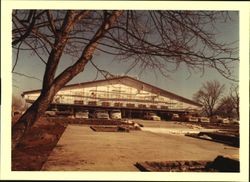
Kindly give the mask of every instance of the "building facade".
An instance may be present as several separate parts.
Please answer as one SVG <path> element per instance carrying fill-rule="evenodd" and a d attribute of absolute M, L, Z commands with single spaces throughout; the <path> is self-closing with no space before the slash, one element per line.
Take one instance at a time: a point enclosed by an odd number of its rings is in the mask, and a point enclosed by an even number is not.
<path fill-rule="evenodd" d="M 63 109 L 70 109 L 74 110 L 88 109 L 92 110 L 96 108 L 102 108 L 110 110 L 111 109 L 118 108 L 124 111 L 125 115 L 127 110 L 134 111 L 146 111 L 151 110 L 163 113 L 178 112 L 195 112 L 200 110 L 202 106 L 199 104 L 193 101 L 164 90 L 151 85 L 131 77 L 125 76 L 120 77 L 116 77 L 108 79 L 88 82 L 77 84 L 68 85 L 61 89 L 55 96 L 51 105 L 51 107 L 57 107 Z M 22 95 L 27 102 L 31 103 L 35 101 L 40 94 L 40 90 L 26 91 Z"/>

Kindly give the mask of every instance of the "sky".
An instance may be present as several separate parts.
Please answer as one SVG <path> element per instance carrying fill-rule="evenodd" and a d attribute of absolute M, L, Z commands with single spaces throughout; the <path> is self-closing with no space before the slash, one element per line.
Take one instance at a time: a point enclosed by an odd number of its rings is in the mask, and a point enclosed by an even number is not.
<path fill-rule="evenodd" d="M 141 71 L 138 68 L 131 71 L 128 75 L 131 76 L 135 76 L 142 81 L 176 94 L 187 98 L 192 99 L 194 93 L 198 91 L 202 84 L 208 81 L 216 79 L 222 84 L 226 84 L 225 85 L 228 91 L 231 84 L 236 83 L 229 80 L 220 75 L 216 70 L 212 69 L 206 69 L 204 74 L 198 73 L 192 73 L 192 75 L 188 74 L 185 68 L 182 67 L 174 73 L 169 73 L 170 77 L 165 77 L 159 73 L 149 72 L 151 71 L 146 71 L 139 75 L 137 74 Z M 19 56 L 19 60 L 15 69 L 16 72 L 23 73 L 27 75 L 33 76 L 41 80 L 33 79 L 18 75 L 12 73 L 13 89 L 13 95 L 20 95 L 24 91 L 32 90 L 41 88 L 43 75 L 46 66 L 33 55 L 26 51 L 21 51 Z M 96 52 L 92 60 L 102 69 L 106 70 L 115 75 L 123 75 L 129 67 L 129 63 L 116 60 L 113 56 L 101 53 Z M 219 24 L 217 28 L 220 33 L 219 33 L 217 37 L 220 41 L 226 42 L 239 41 L 239 24 L 237 12 L 233 17 L 234 21 L 229 23 Z M 67 84 L 80 83 L 87 81 L 91 81 L 95 79 L 96 75 L 96 71 L 89 62 L 86 66 L 85 70 Z M 72 63 L 72 59 L 64 55 L 60 64 L 59 65 L 57 73 L 59 73 L 68 66 Z M 235 65 L 235 69 L 233 70 L 237 79 L 239 74 L 238 65 Z M 15 59 L 15 54 L 13 54 L 13 62 Z M 99 74 L 98 78 L 103 79 Z M 229 93 L 226 90 L 225 94 Z"/>

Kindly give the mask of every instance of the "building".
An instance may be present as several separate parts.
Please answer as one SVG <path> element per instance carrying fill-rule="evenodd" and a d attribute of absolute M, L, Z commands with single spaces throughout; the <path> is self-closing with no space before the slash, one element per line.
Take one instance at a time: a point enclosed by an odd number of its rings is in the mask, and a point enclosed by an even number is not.
<path fill-rule="evenodd" d="M 64 110 L 79 111 L 88 109 L 91 113 L 96 109 L 101 108 L 109 111 L 113 109 L 121 109 L 123 117 L 142 117 L 145 112 L 154 111 L 163 118 L 168 119 L 172 113 L 196 112 L 201 110 L 202 105 L 188 99 L 146 83 L 134 78 L 127 76 L 120 76 L 103 80 L 99 80 L 77 84 L 68 85 L 64 87 L 56 94 L 49 109 L 56 108 L 60 110 Z M 40 94 L 40 90 L 26 91 L 22 95 L 26 101 L 30 103 L 34 102 Z"/>

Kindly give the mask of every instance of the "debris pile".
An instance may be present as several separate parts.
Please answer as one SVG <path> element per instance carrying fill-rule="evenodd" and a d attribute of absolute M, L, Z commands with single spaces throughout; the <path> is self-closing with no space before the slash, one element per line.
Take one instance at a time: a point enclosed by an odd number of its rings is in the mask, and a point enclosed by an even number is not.
<path fill-rule="evenodd" d="M 195 138 L 208 140 L 212 141 L 226 144 L 231 146 L 238 147 L 240 142 L 239 137 L 238 135 L 231 134 L 223 132 L 199 132 L 198 134 L 192 133 L 188 133 L 184 135 L 186 136 L 193 137 Z"/>
<path fill-rule="evenodd" d="M 199 172 L 205 171 L 205 166 L 207 162 L 208 161 L 175 161 L 157 162 L 153 162 L 145 161 L 147 162 L 136 163 L 135 165 L 140 171 L 157 172 L 165 171 L 168 172 L 188 172 L 192 171 Z"/>
<path fill-rule="evenodd" d="M 217 156 L 214 160 L 215 161 L 171 161 L 157 162 L 153 161 L 149 162 L 149 161 L 142 162 L 138 162 L 134 165 L 141 171 L 148 172 L 239 172 L 239 165 L 240 167 L 239 161 L 221 156 Z"/>
<path fill-rule="evenodd" d="M 102 132 L 129 132 L 131 130 L 141 130 L 140 125 L 131 121 L 122 121 L 120 124 L 116 123 L 116 125 L 91 125 L 90 127 L 93 131 Z"/>
<path fill-rule="evenodd" d="M 125 126 L 107 126 L 103 125 L 101 126 L 90 126 L 90 127 L 93 131 L 100 132 L 129 132 L 129 128 Z"/>

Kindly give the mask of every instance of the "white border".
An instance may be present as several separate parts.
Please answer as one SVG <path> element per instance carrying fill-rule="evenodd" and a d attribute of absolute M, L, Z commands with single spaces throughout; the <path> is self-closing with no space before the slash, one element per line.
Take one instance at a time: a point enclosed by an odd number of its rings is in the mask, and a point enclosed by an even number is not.
<path fill-rule="evenodd" d="M 172 1 L 155 1 L 151 2 L 135 1 L 95 1 L 91 2 L 73 1 L 23 1 L 19 0 L 15 1 L 9 0 L 3 0 L 1 8 L 1 50 L 2 48 L 1 61 L 2 94 L 1 119 L 1 154 L 0 179 L 8 179 L 17 180 L 21 179 L 46 180 L 111 180 L 140 180 L 149 181 L 160 180 L 164 181 L 169 180 L 176 180 L 180 181 L 184 180 L 197 181 L 207 180 L 212 181 L 248 181 L 249 169 L 249 145 L 248 141 L 249 137 L 249 19 L 250 2 L 202 2 L 180 1 L 176 2 Z M 146 9 L 177 10 L 235 10 L 240 11 L 240 98 L 240 139 L 240 161 L 241 173 L 168 173 L 164 172 L 156 173 L 126 172 L 11 172 L 11 153 L 10 149 L 11 127 L 11 120 L 10 116 L 11 110 L 11 95 L 12 91 L 11 78 L 11 41 L 11 13 L 12 9 L 134 9 L 141 10 Z"/>

